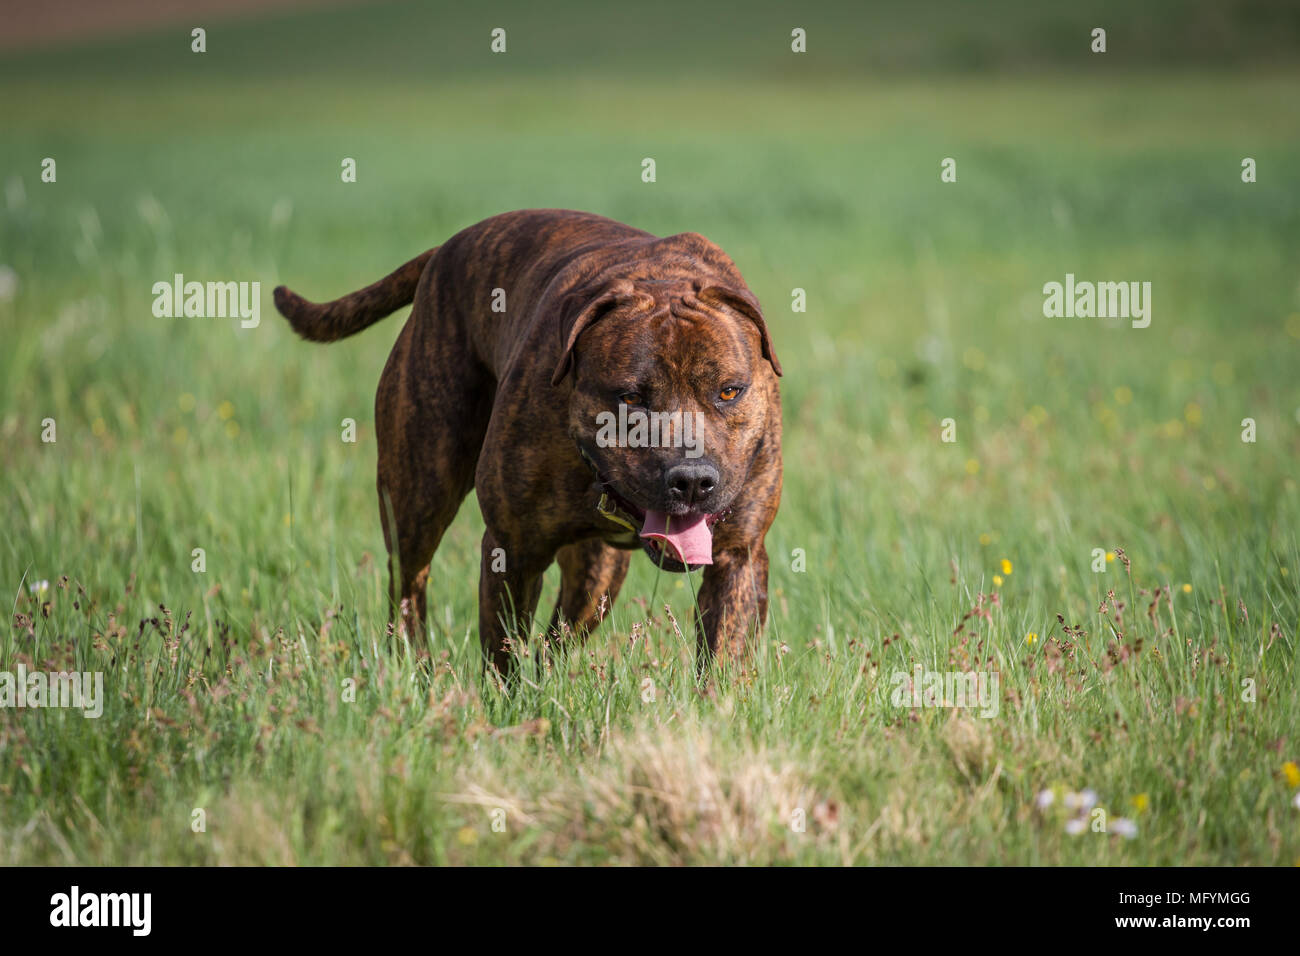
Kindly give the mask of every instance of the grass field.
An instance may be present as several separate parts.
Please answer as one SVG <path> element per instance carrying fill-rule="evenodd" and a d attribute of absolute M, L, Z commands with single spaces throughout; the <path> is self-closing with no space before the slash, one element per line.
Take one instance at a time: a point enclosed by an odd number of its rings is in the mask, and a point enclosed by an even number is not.
<path fill-rule="evenodd" d="M 1109 8 L 1111 55 L 1087 54 L 1090 16 L 1016 22 L 1015 32 L 890 4 L 884 14 L 808 15 L 809 54 L 789 54 L 789 17 L 765 4 L 750 16 L 621 23 L 614 13 L 566 20 L 553 6 L 505 10 L 511 53 L 488 54 L 489 19 L 390 3 L 212 27 L 206 55 L 190 54 L 188 28 L 0 60 L 0 337 L 0 579 L 13 604 L 0 637 L 0 667 L 105 672 L 104 714 L 0 708 L 0 863 L 362 864 L 407 863 L 1299 864 L 1300 380 L 1300 64 L 1250 51 L 1281 49 L 1295 20 L 1220 31 L 1232 49 L 1174 45 L 1158 21 L 1124 22 L 1123 4 Z M 318 300 L 349 292 L 487 215 L 526 206 L 588 209 L 660 234 L 698 230 L 730 252 L 763 304 L 784 367 L 785 495 L 772 533 L 771 617 L 749 664 L 697 685 L 689 621 L 698 576 L 662 576 L 639 556 L 613 613 L 582 650 L 507 694 L 480 676 L 476 597 L 481 520 L 471 495 L 432 564 L 430 654 L 404 655 L 387 639 L 384 553 L 374 494 L 373 389 L 404 315 L 328 349 L 299 342 L 269 303 L 280 281 Z M 1151 281 L 1152 325 L 1043 317 L 1043 286 L 1065 278 Z M 262 322 L 153 317 L 151 285 L 180 272 L 188 279 L 262 282 Z M 893 674 L 925 669 L 997 672 L 999 713 L 894 706 Z M 1122 827 L 1068 834 L 1066 796 L 1087 789 Z M 342 158 L 357 159 L 358 182 L 340 182 Z M 957 183 L 940 182 L 942 158 L 957 159 Z M 1242 157 L 1257 160 L 1258 182 L 1241 182 Z M 807 314 L 790 311 L 793 288 L 807 290 Z M 358 421 L 357 443 L 340 441 L 342 419 Z M 57 159 L 57 182 L 41 182 L 42 158 Z M 657 182 L 641 182 L 642 158 L 657 160 Z M 540 614 L 559 587 L 552 568 Z"/>

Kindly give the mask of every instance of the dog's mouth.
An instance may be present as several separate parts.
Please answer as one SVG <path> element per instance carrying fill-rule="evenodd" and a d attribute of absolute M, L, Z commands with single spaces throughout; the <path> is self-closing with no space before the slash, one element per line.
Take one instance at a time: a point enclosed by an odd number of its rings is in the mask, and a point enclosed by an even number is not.
<path fill-rule="evenodd" d="M 690 571 L 713 563 L 712 548 L 713 526 L 729 513 L 729 509 L 714 513 L 693 512 L 681 515 L 671 515 L 665 512 L 641 507 L 624 497 L 602 473 L 588 454 L 580 447 L 584 459 L 595 473 L 602 492 L 596 510 L 605 520 L 622 527 L 637 535 L 645 552 L 662 569 L 674 572 Z"/>

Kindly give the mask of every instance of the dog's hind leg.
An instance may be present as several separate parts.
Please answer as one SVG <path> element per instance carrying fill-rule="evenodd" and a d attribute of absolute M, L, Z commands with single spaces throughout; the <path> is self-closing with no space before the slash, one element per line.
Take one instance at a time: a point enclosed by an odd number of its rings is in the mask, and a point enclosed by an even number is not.
<path fill-rule="evenodd" d="M 609 611 L 626 577 L 632 552 L 611 547 L 595 537 L 564 546 L 557 551 L 556 559 L 561 571 L 561 587 L 549 628 L 549 639 L 559 647 L 572 636 L 582 641 L 588 632 L 596 627 Z"/>
<path fill-rule="evenodd" d="M 420 647 L 427 642 L 427 584 L 430 561 L 466 494 L 472 489 L 478 457 L 491 412 L 494 384 L 488 372 L 472 358 L 463 334 L 451 322 L 440 322 L 432 314 L 432 297 L 419 296 L 414 310 L 389 358 L 377 390 L 375 416 L 378 450 L 377 488 L 381 523 L 389 556 L 390 621 L 396 619 L 397 628 Z"/>

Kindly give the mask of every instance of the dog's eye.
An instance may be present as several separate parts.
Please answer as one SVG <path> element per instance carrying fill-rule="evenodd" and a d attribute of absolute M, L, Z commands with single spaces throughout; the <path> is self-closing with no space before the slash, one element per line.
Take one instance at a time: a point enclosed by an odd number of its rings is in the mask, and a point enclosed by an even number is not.
<path fill-rule="evenodd" d="M 719 397 L 723 402 L 729 402 L 735 399 L 741 393 L 741 388 L 734 386 L 729 386 L 720 390 Z"/>
<path fill-rule="evenodd" d="M 620 395 L 620 401 L 629 406 L 637 406 L 641 405 L 643 400 L 641 394 L 636 392 L 627 392 Z"/>

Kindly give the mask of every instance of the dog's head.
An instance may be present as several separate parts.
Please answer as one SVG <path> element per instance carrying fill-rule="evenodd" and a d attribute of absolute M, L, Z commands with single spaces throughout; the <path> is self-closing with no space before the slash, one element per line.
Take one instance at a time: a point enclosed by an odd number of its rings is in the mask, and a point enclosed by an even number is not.
<path fill-rule="evenodd" d="M 664 569 L 678 571 L 712 562 L 712 525 L 727 513 L 740 494 L 766 430 L 768 410 L 777 401 L 775 376 L 782 373 L 757 299 L 742 284 L 701 279 L 618 279 L 572 294 L 561 307 L 561 354 L 551 382 L 555 387 L 572 377 L 568 414 L 568 432 L 601 482 L 614 522 L 634 525 L 648 554 Z"/>

